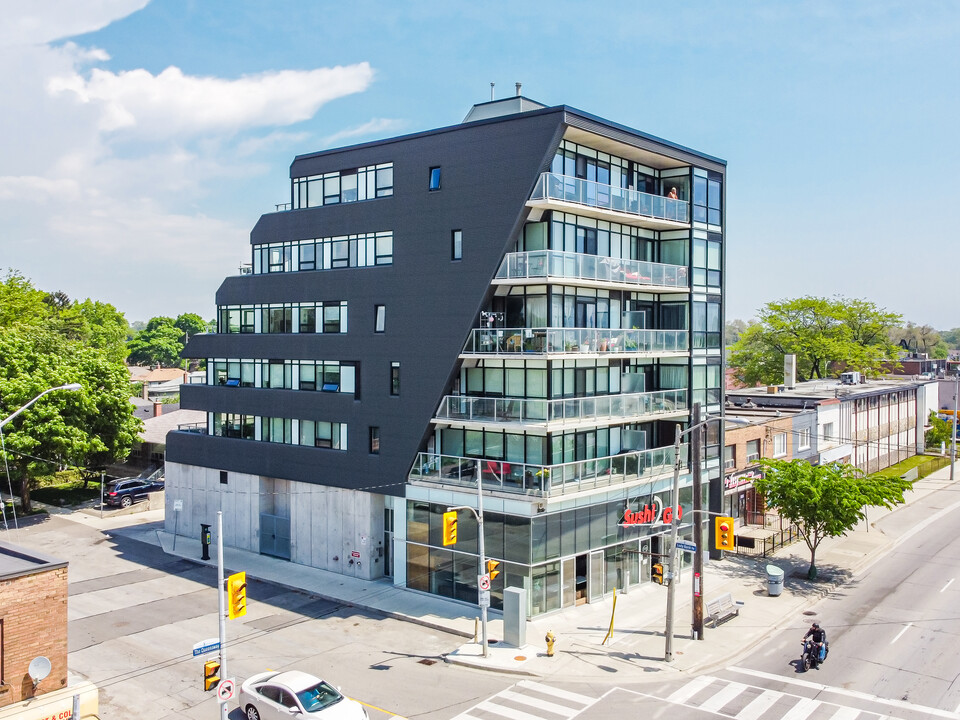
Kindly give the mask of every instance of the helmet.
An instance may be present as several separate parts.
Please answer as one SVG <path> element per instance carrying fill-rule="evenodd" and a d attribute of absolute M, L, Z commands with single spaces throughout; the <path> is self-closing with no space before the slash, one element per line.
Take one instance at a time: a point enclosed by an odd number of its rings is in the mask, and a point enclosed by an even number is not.
<path fill-rule="evenodd" d="M 820 627 L 819 623 L 815 622 L 812 625 L 813 629 L 819 629 Z"/>

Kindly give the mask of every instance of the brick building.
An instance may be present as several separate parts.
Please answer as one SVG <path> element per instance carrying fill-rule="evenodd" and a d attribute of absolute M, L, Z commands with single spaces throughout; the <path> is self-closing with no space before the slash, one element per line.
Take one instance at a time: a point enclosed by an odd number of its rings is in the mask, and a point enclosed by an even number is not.
<path fill-rule="evenodd" d="M 49 556 L 8 543 L 0 542 L 0 709 L 67 686 L 67 631 L 68 563 Z M 48 676 L 35 686 L 27 670 L 31 661 L 42 656 L 49 660 L 52 668 Z"/>

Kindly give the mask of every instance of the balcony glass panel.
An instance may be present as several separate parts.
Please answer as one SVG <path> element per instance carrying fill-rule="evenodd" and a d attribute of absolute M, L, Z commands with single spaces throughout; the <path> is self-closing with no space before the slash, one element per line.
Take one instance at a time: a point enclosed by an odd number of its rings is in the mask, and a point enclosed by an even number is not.
<path fill-rule="evenodd" d="M 597 488 L 654 479 L 672 473 L 675 454 L 674 446 L 653 449 L 582 461 L 548 465 L 537 465 L 428 453 L 419 453 L 410 472 L 410 478 L 476 488 L 477 474 L 481 476 L 484 488 L 506 492 L 551 496 Z M 681 445 L 681 465 L 687 467 L 688 445 Z"/>
<path fill-rule="evenodd" d="M 480 328 L 472 330 L 463 352 L 471 354 L 569 353 L 576 352 L 608 354 L 685 352 L 689 350 L 688 330 L 609 329 L 603 328 L 501 328 L 495 329 Z"/>
<path fill-rule="evenodd" d="M 551 173 L 543 173 L 538 182 L 530 199 L 535 200 L 556 200 L 573 203 L 635 215 L 685 223 L 689 221 L 688 203 L 681 200 L 603 184 L 595 181 Z"/>
<path fill-rule="evenodd" d="M 496 277 L 509 280 L 532 279 L 544 279 L 550 277 L 617 283 L 639 286 L 659 286 L 675 288 L 687 288 L 689 284 L 687 267 L 683 266 L 632 260 L 628 260 L 552 250 L 510 253 L 504 258 Z"/>
<path fill-rule="evenodd" d="M 684 389 L 553 400 L 502 398 L 489 398 L 465 396 L 448 396 L 443 399 L 436 414 L 437 419 L 454 421 L 530 423 L 619 420 L 645 416 L 663 415 L 688 410 L 687 393 Z"/>

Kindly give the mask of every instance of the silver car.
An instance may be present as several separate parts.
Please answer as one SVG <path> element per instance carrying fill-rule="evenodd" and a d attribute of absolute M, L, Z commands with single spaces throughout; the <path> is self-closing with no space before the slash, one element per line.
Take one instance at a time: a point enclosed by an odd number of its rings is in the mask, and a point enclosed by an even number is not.
<path fill-rule="evenodd" d="M 325 720 L 368 720 L 367 713 L 361 704 L 344 696 L 330 684 L 308 673 L 293 670 L 280 672 L 265 672 L 252 676 L 241 685 L 239 696 L 239 707 L 246 715 L 247 720 L 290 720 L 291 716 L 301 714 Z"/>

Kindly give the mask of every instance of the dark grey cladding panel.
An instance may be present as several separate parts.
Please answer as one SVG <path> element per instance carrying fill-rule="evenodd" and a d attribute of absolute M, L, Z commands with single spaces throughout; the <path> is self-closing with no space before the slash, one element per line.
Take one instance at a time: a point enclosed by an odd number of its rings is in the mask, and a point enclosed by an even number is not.
<path fill-rule="evenodd" d="M 429 429 L 430 421 L 457 368 L 457 358 L 471 329 L 478 324 L 478 314 L 505 251 L 519 232 L 527 215 L 525 204 L 541 172 L 548 169 L 563 130 L 561 112 L 524 115 L 496 123 L 469 124 L 450 131 L 320 156 L 316 161 L 336 159 L 335 169 L 393 161 L 395 194 L 390 198 L 263 216 L 252 234 L 254 243 L 322 237 L 370 231 L 394 231 L 394 264 L 385 267 L 234 277 L 226 279 L 217 293 L 217 305 L 347 300 L 350 332 L 342 335 L 199 335 L 191 339 L 185 356 L 254 359 L 316 359 L 360 362 L 361 399 L 347 402 L 309 391 L 296 392 L 298 408 L 311 411 L 308 419 L 348 422 L 350 437 L 348 454 L 299 448 L 313 455 L 324 479 L 312 481 L 358 488 L 389 482 L 402 482 Z M 232 388 L 211 388 L 211 396 L 184 392 L 190 408 L 207 410 L 207 401 L 223 411 L 293 417 L 285 401 L 292 393 L 264 390 L 227 394 Z M 190 456 L 200 464 L 218 468 L 233 461 L 232 450 L 220 449 L 224 439 L 210 437 L 202 454 Z M 381 453 L 368 470 L 368 426 L 381 427 Z M 390 362 L 401 362 L 401 396 L 390 397 Z M 451 262 L 451 233 L 455 228 L 463 231 L 463 260 Z M 386 305 L 386 332 L 373 333 L 374 305 Z M 442 190 L 428 192 L 429 169 L 442 167 Z M 180 455 L 181 444 L 168 445 L 168 457 L 175 462 L 193 462 Z M 277 477 L 293 477 L 280 464 L 270 472 Z M 343 472 L 327 473 L 326 468 L 341 468 Z M 269 445 L 271 457 L 279 452 Z"/>
<path fill-rule="evenodd" d="M 198 385 L 189 385 L 181 387 L 181 408 L 214 412 L 237 412 L 265 417 L 278 417 L 345 422 L 355 414 L 356 401 L 353 394 L 312 391 L 286 390 Z"/>
<path fill-rule="evenodd" d="M 370 455 L 353 447 L 349 452 L 335 450 L 266 443 L 181 432 L 170 432 L 167 437 L 166 450 L 168 459 L 176 458 L 176 462 L 229 471 L 365 491 L 402 497 L 404 493 L 405 472 L 385 471 L 388 465 L 398 462 L 397 458 L 386 455 Z M 226 491 L 230 490 L 228 477 L 228 486 L 218 486 Z"/>

